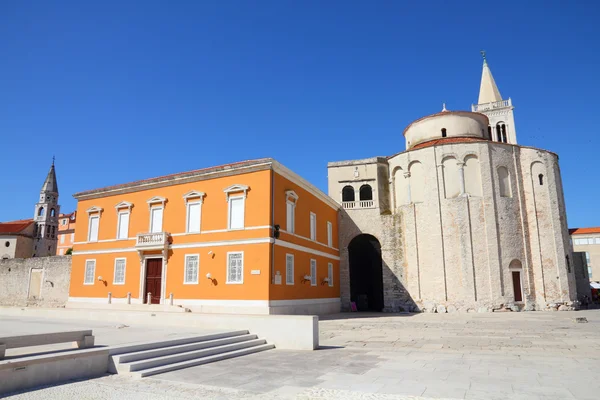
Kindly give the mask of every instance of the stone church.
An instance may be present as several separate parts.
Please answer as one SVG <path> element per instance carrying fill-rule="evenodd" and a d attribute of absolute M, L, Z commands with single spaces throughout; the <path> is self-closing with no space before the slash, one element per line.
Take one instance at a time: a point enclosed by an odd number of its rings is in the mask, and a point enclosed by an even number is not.
<path fill-rule="evenodd" d="M 342 309 L 349 310 L 353 302 L 359 310 L 449 312 L 485 312 L 503 309 L 524 310 L 569 309 L 575 306 L 576 291 L 562 185 L 557 154 L 541 149 L 518 145 L 511 98 L 503 99 L 484 56 L 483 68 L 478 104 L 472 106 L 471 111 L 448 111 L 445 106 L 441 112 L 423 117 L 411 123 L 404 131 L 406 150 L 390 156 L 328 163 L 328 194 L 341 204 L 340 222 L 340 277 Z"/>
<path fill-rule="evenodd" d="M 60 210 L 58 203 L 58 190 L 54 160 L 41 189 L 38 201 L 35 206 L 33 219 L 27 219 L 0 223 L 0 259 L 40 257 L 56 255 L 57 250 L 58 224 L 58 218 Z"/>

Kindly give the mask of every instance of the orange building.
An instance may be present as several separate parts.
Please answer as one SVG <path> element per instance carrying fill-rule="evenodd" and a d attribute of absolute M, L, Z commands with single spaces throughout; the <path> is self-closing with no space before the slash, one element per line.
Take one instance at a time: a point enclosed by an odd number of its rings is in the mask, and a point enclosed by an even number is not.
<path fill-rule="evenodd" d="M 78 193 L 74 195 L 78 202 L 77 212 L 82 218 L 75 233 L 69 302 L 106 303 L 110 292 L 113 303 L 146 303 L 182 305 L 194 311 L 267 314 L 320 314 L 338 312 L 340 308 L 338 231 L 338 204 L 307 181 L 272 159 L 258 159 L 160 177 Z"/>
<path fill-rule="evenodd" d="M 57 237 L 58 241 L 56 255 L 65 255 L 68 249 L 73 248 L 74 239 L 74 235 L 76 223 L 76 216 L 77 212 L 76 211 L 69 214 L 60 213 L 58 217 L 58 226 Z"/>

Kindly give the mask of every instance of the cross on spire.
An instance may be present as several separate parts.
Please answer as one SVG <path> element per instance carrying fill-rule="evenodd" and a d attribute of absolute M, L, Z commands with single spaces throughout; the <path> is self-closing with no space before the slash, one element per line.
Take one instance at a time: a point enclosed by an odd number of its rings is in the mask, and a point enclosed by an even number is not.
<path fill-rule="evenodd" d="M 52 166 L 54 166 L 55 162 L 55 157 L 53 154 L 52 161 Z"/>
<path fill-rule="evenodd" d="M 486 54 L 485 50 L 481 50 L 480 52 L 482 56 L 484 63 L 488 62 L 486 60 Z"/>

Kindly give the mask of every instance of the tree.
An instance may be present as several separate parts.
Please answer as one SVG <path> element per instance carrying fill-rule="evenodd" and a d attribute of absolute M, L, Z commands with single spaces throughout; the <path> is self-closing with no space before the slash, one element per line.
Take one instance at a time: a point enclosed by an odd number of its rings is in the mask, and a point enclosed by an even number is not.
<path fill-rule="evenodd" d="M 71 248 L 69 248 L 65 253 L 65 255 L 72 255 L 72 253 L 73 249 Z"/>

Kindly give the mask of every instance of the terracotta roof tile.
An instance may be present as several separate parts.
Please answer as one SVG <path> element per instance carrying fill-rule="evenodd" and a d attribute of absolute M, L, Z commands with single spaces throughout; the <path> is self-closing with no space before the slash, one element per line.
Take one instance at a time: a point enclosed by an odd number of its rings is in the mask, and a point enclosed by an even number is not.
<path fill-rule="evenodd" d="M 573 228 L 569 229 L 569 233 L 572 234 L 591 234 L 600 233 L 600 227 L 590 227 L 586 228 Z"/>
<path fill-rule="evenodd" d="M 32 219 L 25 219 L 23 220 L 19 220 L 0 223 L 0 234 L 15 234 L 21 232 L 34 222 Z"/>

